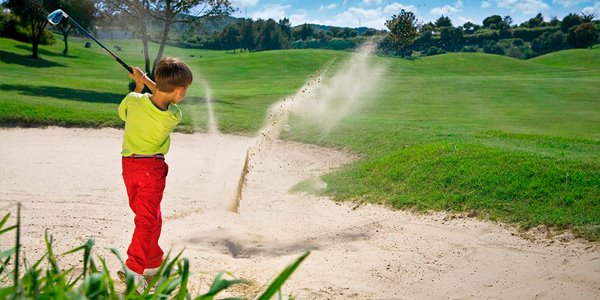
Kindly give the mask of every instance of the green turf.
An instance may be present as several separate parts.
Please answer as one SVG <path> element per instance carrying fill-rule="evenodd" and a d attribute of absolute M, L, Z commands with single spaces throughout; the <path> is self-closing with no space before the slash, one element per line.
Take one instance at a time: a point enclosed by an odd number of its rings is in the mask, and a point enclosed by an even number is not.
<path fill-rule="evenodd" d="M 562 51 L 525 61 L 501 56 L 478 53 L 453 53 L 409 60 L 378 56 L 372 61 L 387 66 L 387 72 L 367 107 L 345 119 L 326 137 L 314 128 L 292 122 L 287 138 L 348 149 L 360 154 L 361 160 L 323 178 L 328 186 L 322 192 L 337 199 L 386 203 L 397 208 L 422 210 L 475 211 L 483 218 L 531 226 L 543 224 L 560 228 L 573 228 L 576 233 L 591 239 L 600 239 L 600 48 Z M 60 55 L 62 44 L 42 47 L 41 61 L 27 59 L 29 45 L 0 38 L 0 123 L 7 125 L 57 124 L 67 126 L 122 126 L 115 112 L 118 103 L 127 90 L 127 73 L 94 44 L 90 50 L 83 47 L 84 40 L 72 39 L 70 57 Z M 213 90 L 216 112 L 220 129 L 225 132 L 253 133 L 259 128 L 269 105 L 287 95 L 293 94 L 308 78 L 330 61 L 342 62 L 351 53 L 322 50 L 290 50 L 235 54 L 222 52 L 167 47 L 165 55 L 179 56 L 191 65 L 196 77 L 205 79 Z M 185 117 L 181 130 L 205 130 L 207 120 L 203 85 L 196 79 L 182 107 Z M 142 58 L 138 41 L 107 41 L 107 45 L 119 45 L 125 50 L 119 53 L 128 63 L 139 65 Z"/>

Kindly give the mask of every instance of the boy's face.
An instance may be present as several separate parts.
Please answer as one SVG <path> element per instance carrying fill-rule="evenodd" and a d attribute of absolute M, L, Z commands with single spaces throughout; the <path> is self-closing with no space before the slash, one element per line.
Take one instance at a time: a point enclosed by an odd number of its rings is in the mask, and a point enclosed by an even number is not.
<path fill-rule="evenodd" d="M 178 103 L 182 102 L 186 94 L 188 87 L 176 87 L 174 93 L 175 94 L 172 103 L 178 104 Z"/>

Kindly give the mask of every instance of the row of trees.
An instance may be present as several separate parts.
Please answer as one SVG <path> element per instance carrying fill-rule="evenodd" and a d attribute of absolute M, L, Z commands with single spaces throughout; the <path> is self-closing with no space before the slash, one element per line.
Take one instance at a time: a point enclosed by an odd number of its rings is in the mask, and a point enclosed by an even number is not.
<path fill-rule="evenodd" d="M 352 48 L 358 43 L 340 43 L 340 41 L 355 41 L 368 36 L 372 36 L 380 33 L 378 30 L 364 28 L 361 33 L 355 29 L 304 24 L 293 28 L 288 18 L 277 21 L 272 19 L 264 20 L 241 19 L 228 24 L 220 31 L 198 35 L 188 38 L 184 36 L 179 37 L 191 44 L 195 44 L 202 48 L 232 51 L 239 49 L 246 51 L 259 51 L 292 48 L 328 48 L 339 49 Z"/>
<path fill-rule="evenodd" d="M 82 26 L 89 29 L 96 18 L 103 14 L 107 16 L 118 14 L 122 14 L 128 17 L 129 22 L 135 29 L 142 40 L 145 59 L 145 71 L 151 75 L 162 57 L 167 40 L 172 26 L 179 22 L 191 22 L 205 16 L 227 15 L 234 11 L 229 0 L 101 0 L 97 1 L 89 0 L 9 0 L 3 4 L 13 15 L 17 16 L 16 23 L 22 27 L 27 27 L 30 34 L 29 40 L 32 44 L 32 58 L 38 58 L 38 48 L 48 24 L 47 15 L 56 9 L 60 8 L 64 10 Z M 148 30 L 149 24 L 159 24 L 162 28 L 159 41 L 160 45 L 152 66 L 150 64 L 150 56 L 148 46 L 149 37 Z M 65 21 L 60 24 L 59 29 L 63 34 L 65 45 L 64 55 L 68 50 L 68 36 L 72 29 L 69 23 Z M 18 35 L 18 28 L 16 25 L 14 30 L 9 28 L 4 24 L 2 31 Z M 187 19 L 178 18 L 182 13 L 192 17 Z M 3 20 L 9 19 L 16 20 L 13 18 L 3 16 Z"/>
<path fill-rule="evenodd" d="M 487 53 L 506 54 L 515 57 L 527 58 L 549 52 L 570 48 L 587 48 L 598 42 L 599 24 L 593 20 L 597 17 L 593 14 L 585 15 L 569 14 L 561 20 L 554 18 L 547 22 L 540 13 L 522 24 L 514 25 L 511 17 L 495 15 L 485 18 L 480 26 L 469 21 L 461 26 L 454 27 L 450 19 L 443 15 L 434 22 L 418 25 L 418 21 L 413 13 L 402 10 L 399 15 L 395 15 L 385 23 L 390 32 L 381 43 L 381 48 L 390 54 L 406 57 L 411 56 L 414 51 L 419 51 L 423 54 L 430 55 L 447 52 L 466 51 L 476 51 L 481 48 Z"/>

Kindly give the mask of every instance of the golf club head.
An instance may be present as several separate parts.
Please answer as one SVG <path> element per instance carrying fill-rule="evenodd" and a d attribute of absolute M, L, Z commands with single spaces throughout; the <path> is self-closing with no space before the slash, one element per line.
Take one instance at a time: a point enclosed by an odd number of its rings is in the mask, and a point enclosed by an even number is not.
<path fill-rule="evenodd" d="M 48 15 L 47 19 L 51 24 L 55 25 L 59 24 L 63 17 L 68 18 L 68 16 L 63 10 L 59 9 L 57 9 Z"/>

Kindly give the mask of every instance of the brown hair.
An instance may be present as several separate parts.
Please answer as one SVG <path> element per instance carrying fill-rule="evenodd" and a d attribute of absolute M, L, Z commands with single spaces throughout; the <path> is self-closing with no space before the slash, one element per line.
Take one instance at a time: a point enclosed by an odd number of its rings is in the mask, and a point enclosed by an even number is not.
<path fill-rule="evenodd" d="M 174 91 L 178 87 L 187 87 L 192 83 L 193 77 L 192 73 L 188 66 L 184 62 L 177 58 L 169 57 L 164 57 L 158 64 L 155 71 L 155 76 L 157 88 L 160 91 L 169 93 Z"/>

